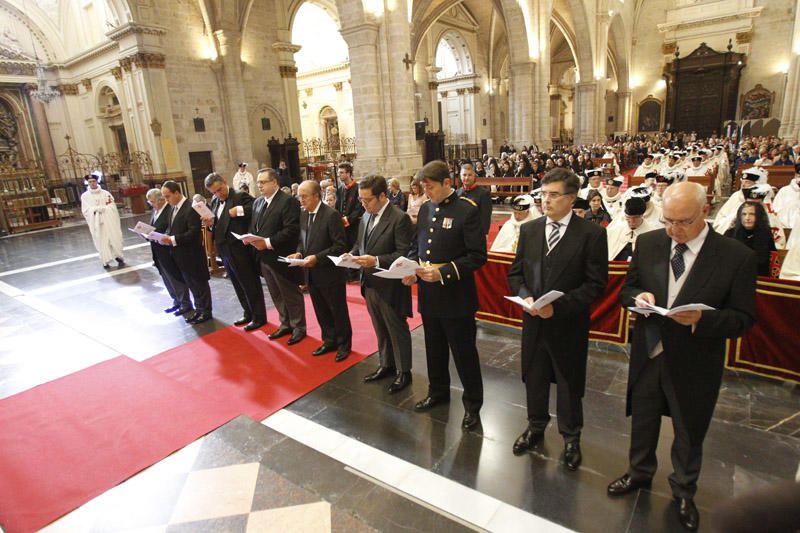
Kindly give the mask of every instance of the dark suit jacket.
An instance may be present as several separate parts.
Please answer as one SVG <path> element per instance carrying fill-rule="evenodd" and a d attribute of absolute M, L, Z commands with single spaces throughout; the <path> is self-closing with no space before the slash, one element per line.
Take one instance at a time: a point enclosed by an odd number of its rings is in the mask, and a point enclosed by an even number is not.
<path fill-rule="evenodd" d="M 253 202 L 253 211 L 249 232 L 270 239 L 273 250 L 256 251 L 257 258 L 275 272 L 292 281 L 300 284 L 303 273 L 297 268 L 289 268 L 287 263 L 278 262 L 278 256 L 287 256 L 296 252 L 300 229 L 300 205 L 296 198 L 278 190 L 273 197 L 269 207 L 265 209 L 266 199 L 261 195 Z"/>
<path fill-rule="evenodd" d="M 359 199 L 358 192 L 359 188 L 356 183 L 350 189 L 346 189 L 343 184 L 338 187 L 336 192 L 337 196 L 335 205 L 336 209 L 342 216 L 347 218 L 348 224 L 345 228 L 345 232 L 347 237 L 347 249 L 351 248 L 355 241 L 358 230 L 360 220 L 364 213 L 364 208 Z"/>
<path fill-rule="evenodd" d="M 317 256 L 317 264 L 311 268 L 304 269 L 307 282 L 318 287 L 328 286 L 346 282 L 346 269 L 335 266 L 327 256 L 339 256 L 347 251 L 345 232 L 340 213 L 323 202 L 320 202 L 318 210 L 308 236 L 308 243 L 306 248 L 306 235 L 309 231 L 308 227 L 309 215 L 308 211 L 302 211 L 300 218 L 300 236 L 297 250 L 304 258 L 313 255 Z"/>
<path fill-rule="evenodd" d="M 530 296 L 536 299 L 553 289 L 565 294 L 553 303 L 554 316 L 547 320 L 524 313 L 522 340 L 522 374 L 523 380 L 528 366 L 535 357 L 551 357 L 573 392 L 582 396 L 584 392 L 590 318 L 590 305 L 603 295 L 607 283 L 608 271 L 606 230 L 573 214 L 562 238 L 551 253 L 549 275 L 543 276 L 543 263 L 546 252 L 546 216 L 521 225 L 516 255 L 508 274 L 510 292 L 523 298 Z"/>
<path fill-rule="evenodd" d="M 480 228 L 484 236 L 487 235 L 491 224 L 492 206 L 491 195 L 487 188 L 482 186 L 477 186 L 467 192 L 463 187 L 458 190 L 458 196 L 469 198 L 475 203 L 479 210 Z"/>
<path fill-rule="evenodd" d="M 191 199 L 186 198 L 182 206 L 175 215 L 171 228 L 171 230 L 166 233 L 175 237 L 176 245 L 171 248 L 171 256 L 182 273 L 198 279 L 210 279 L 207 263 L 201 237 L 201 224 L 200 217 L 191 205 Z"/>
<path fill-rule="evenodd" d="M 715 407 L 722 376 L 725 352 L 725 339 L 742 336 L 755 322 L 756 259 L 753 252 L 740 242 L 723 237 L 711 229 L 681 290 L 674 302 L 673 307 L 690 303 L 704 303 L 717 310 L 703 312 L 693 334 L 691 327 L 681 325 L 671 319 L 652 314 L 648 318 L 637 316 L 632 338 L 628 387 L 627 414 L 631 414 L 631 391 L 649 357 L 649 346 L 656 346 L 653 337 L 661 339 L 664 349 L 663 358 L 673 383 L 680 410 L 680 417 L 685 423 L 693 443 L 702 442 Z M 656 298 L 656 305 L 666 307 L 668 296 L 668 277 L 671 273 L 670 265 L 671 241 L 665 230 L 660 229 L 639 236 L 620 299 L 623 306 L 634 306 L 633 298 L 643 292 L 652 292 Z"/>
<path fill-rule="evenodd" d="M 356 241 L 351 251 L 352 255 L 371 255 L 377 257 L 381 268 L 387 269 L 398 258 L 407 254 L 410 248 L 414 230 L 409 217 L 396 206 L 389 203 L 377 224 L 372 229 L 368 241 L 364 245 L 364 236 L 370 215 L 366 213 L 362 218 Z M 404 316 L 412 316 L 411 301 L 411 288 L 402 284 L 401 280 L 392 280 L 374 277 L 375 268 L 361 269 L 361 277 L 362 295 L 366 286 L 375 289 L 385 301 L 389 302 L 394 308 L 400 309 Z"/>
<path fill-rule="evenodd" d="M 240 252 L 246 251 L 248 247 L 230 233 L 232 232 L 242 235 L 248 232 L 252 215 L 253 197 L 248 193 L 231 188 L 220 217 L 216 216 L 220 200 L 214 196 L 210 208 L 215 215 L 213 225 L 211 229 L 216 249 L 221 256 L 230 256 L 233 250 Z M 230 209 L 239 206 L 243 208 L 244 216 L 230 218 Z"/>

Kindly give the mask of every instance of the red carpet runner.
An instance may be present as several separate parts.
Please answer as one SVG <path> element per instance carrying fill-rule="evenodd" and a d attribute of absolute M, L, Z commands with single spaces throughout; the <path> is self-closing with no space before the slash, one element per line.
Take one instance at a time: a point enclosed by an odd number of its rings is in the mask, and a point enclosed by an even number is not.
<path fill-rule="evenodd" d="M 374 331 L 358 285 L 348 285 L 348 302 L 353 330 L 353 352 L 345 362 L 335 363 L 335 352 L 316 358 L 309 353 L 321 343 L 309 297 L 305 297 L 309 337 L 292 347 L 286 347 L 287 337 L 272 342 L 266 336 L 276 328 L 276 313 L 269 315 L 271 325 L 251 334 L 231 326 L 170 350 L 140 363 L 121 356 L 0 401 L 0 524 L 9 533 L 35 531 L 242 413 L 260 421 L 377 351 Z M 422 322 L 418 315 L 408 321 L 412 330 Z"/>

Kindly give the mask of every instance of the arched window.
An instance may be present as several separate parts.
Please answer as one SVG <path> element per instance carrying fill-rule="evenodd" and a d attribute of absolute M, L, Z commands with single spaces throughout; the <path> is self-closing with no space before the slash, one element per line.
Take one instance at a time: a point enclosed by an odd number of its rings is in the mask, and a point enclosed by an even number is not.
<path fill-rule="evenodd" d="M 336 22 L 326 11 L 310 2 L 306 2 L 299 9 L 295 17 L 292 29 L 292 43 L 302 46 L 301 50 L 294 56 L 299 73 L 311 71 L 349 61 L 348 48 L 346 43 L 339 32 Z"/>
<path fill-rule="evenodd" d="M 437 75 L 437 79 L 443 80 L 466 74 L 470 74 L 474 72 L 473 66 L 469 50 L 466 43 L 460 33 L 453 31 L 447 31 L 442 36 L 437 46 L 436 55 L 436 66 L 442 69 Z"/>

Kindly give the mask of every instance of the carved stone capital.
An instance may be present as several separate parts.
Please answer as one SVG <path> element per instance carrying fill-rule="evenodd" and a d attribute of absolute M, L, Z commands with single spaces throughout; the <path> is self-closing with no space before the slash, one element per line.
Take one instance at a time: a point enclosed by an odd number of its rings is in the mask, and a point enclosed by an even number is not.
<path fill-rule="evenodd" d="M 481 89 L 481 88 L 477 86 L 475 86 L 467 88 L 467 91 L 471 94 L 476 94 L 480 93 Z"/>
<path fill-rule="evenodd" d="M 117 81 L 120 81 L 122 78 L 122 69 L 119 67 L 113 67 L 110 71 L 110 72 Z"/>
<path fill-rule="evenodd" d="M 438 89 L 439 85 L 439 82 L 435 81 L 430 81 L 428 84 L 429 91 L 430 90 L 434 90 Z"/>
<path fill-rule="evenodd" d="M 87 92 L 92 90 L 92 83 L 91 79 L 87 78 L 86 79 L 82 79 L 81 82 L 84 88 Z"/>
<path fill-rule="evenodd" d="M 464 88 L 459 88 L 455 90 L 458 95 L 464 95 L 466 91 L 466 89 Z"/>
<path fill-rule="evenodd" d="M 665 55 L 672 55 L 675 53 L 676 49 L 676 42 L 666 42 L 662 44 L 662 54 Z"/>
<path fill-rule="evenodd" d="M 737 44 L 748 44 L 752 42 L 753 35 L 753 31 L 742 32 L 736 33 L 735 39 Z"/>
<path fill-rule="evenodd" d="M 447 98 L 449 93 L 449 91 L 442 91 L 441 90 L 440 95 L 442 98 Z"/>
<path fill-rule="evenodd" d="M 62 84 L 56 87 L 63 95 L 78 95 L 79 91 L 78 84 Z"/>
<path fill-rule="evenodd" d="M 130 57 L 124 57 L 119 60 L 120 65 L 122 69 L 127 72 L 131 72 L 132 68 L 132 58 Z"/>
<path fill-rule="evenodd" d="M 279 67 L 280 73 L 281 78 L 296 78 L 298 70 L 296 66 L 286 65 L 282 65 Z"/>
<path fill-rule="evenodd" d="M 343 82 L 335 82 L 333 85 L 336 91 L 338 92 L 342 91 L 343 87 Z"/>
<path fill-rule="evenodd" d="M 150 68 L 165 69 L 165 55 L 161 53 L 145 52 L 140 52 L 131 56 L 132 62 L 139 69 Z"/>

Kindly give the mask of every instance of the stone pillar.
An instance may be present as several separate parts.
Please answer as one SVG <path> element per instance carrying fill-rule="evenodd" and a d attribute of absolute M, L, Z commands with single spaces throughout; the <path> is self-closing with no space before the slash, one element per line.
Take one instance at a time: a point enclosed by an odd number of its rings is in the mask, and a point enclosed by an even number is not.
<path fill-rule="evenodd" d="M 617 124 L 619 130 L 623 130 L 630 134 L 632 133 L 631 124 L 631 104 L 632 100 L 631 96 L 632 94 L 630 90 L 621 90 L 616 93 L 618 98 L 617 105 Z"/>
<path fill-rule="evenodd" d="M 36 137 L 38 140 L 39 148 L 46 176 L 52 180 L 58 179 L 60 175 L 58 168 L 57 159 L 47 119 L 45 107 L 43 103 L 35 98 L 27 98 L 30 105 L 31 112 L 33 119 L 33 125 Z M 36 89 L 35 85 L 29 88 Z"/>
<path fill-rule="evenodd" d="M 533 73 L 535 65 L 531 60 L 510 65 L 509 109 L 508 113 L 509 135 L 509 142 L 516 147 L 529 144 L 534 141 L 532 108 L 533 90 Z"/>
<path fill-rule="evenodd" d="M 597 119 L 595 113 L 598 90 L 598 83 L 593 81 L 591 82 L 581 82 L 576 85 L 575 106 L 574 142 L 577 144 L 590 144 L 595 142 L 595 134 Z"/>
<path fill-rule="evenodd" d="M 439 120 L 438 105 L 438 90 L 439 84 L 437 76 L 441 69 L 441 68 L 434 65 L 426 66 L 426 70 L 428 73 L 428 82 L 429 96 L 431 108 L 430 129 L 432 131 L 439 131 L 442 127 Z"/>
<path fill-rule="evenodd" d="M 227 168 L 233 168 L 235 162 L 242 161 L 253 163 L 252 147 L 250 137 L 250 131 L 247 111 L 241 57 L 241 45 L 242 35 L 238 30 L 226 29 L 220 29 L 213 32 L 219 51 L 219 57 L 217 61 L 221 63 L 221 86 L 223 90 L 221 94 L 223 115 L 230 144 L 231 156 L 233 160 L 228 162 Z"/>
<path fill-rule="evenodd" d="M 790 139 L 800 138 L 800 0 L 795 1 L 795 18 L 793 30 L 792 53 L 784 91 L 779 136 Z"/>
<path fill-rule="evenodd" d="M 287 42 L 275 42 L 272 46 L 278 55 L 280 75 L 282 80 L 282 85 L 285 109 L 287 110 L 287 121 L 288 133 L 299 140 L 302 144 L 302 134 L 301 121 L 299 107 L 297 83 L 296 77 L 297 73 L 297 69 L 294 56 L 302 47 Z"/>
<path fill-rule="evenodd" d="M 551 125 L 549 135 L 551 139 L 556 138 L 560 138 L 560 124 L 561 102 L 561 97 L 557 85 L 548 85 L 550 105 L 549 108 L 549 114 Z"/>

